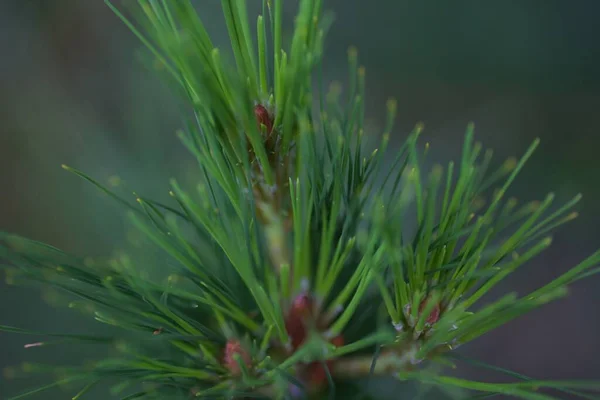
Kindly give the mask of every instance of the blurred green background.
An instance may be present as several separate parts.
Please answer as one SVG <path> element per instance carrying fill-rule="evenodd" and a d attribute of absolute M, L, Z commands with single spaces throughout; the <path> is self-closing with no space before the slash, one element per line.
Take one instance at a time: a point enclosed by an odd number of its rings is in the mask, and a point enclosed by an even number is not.
<path fill-rule="evenodd" d="M 597 22 L 600 4 L 597 0 L 493 1 L 326 0 L 326 7 L 335 12 L 336 21 L 327 41 L 325 80 L 346 79 L 346 49 L 355 44 L 367 70 L 368 120 L 378 135 L 387 97 L 397 97 L 399 109 L 395 139 L 400 142 L 419 120 L 425 123 L 424 139 L 431 143 L 431 157 L 443 163 L 458 158 L 466 123 L 475 121 L 477 138 L 496 151 L 497 161 L 522 153 L 535 137 L 543 139 L 540 147 L 513 187 L 512 194 L 523 200 L 541 199 L 548 191 L 555 191 L 559 201 L 581 192 L 585 195 L 579 207 L 581 217 L 555 234 L 554 246 L 505 282 L 497 293 L 514 290 L 522 294 L 544 284 L 600 246 L 600 198 L 598 146 L 600 142 L 600 26 Z M 61 170 L 62 162 L 77 167 L 104 182 L 117 174 L 135 190 L 154 197 L 165 198 L 169 176 L 186 177 L 193 171 L 194 163 L 173 134 L 181 119 L 166 86 L 140 62 L 140 44 L 100 0 L 2 0 L 0 10 L 0 229 L 38 239 L 82 256 L 108 254 L 127 236 L 120 210 L 88 184 Z M 598 315 L 600 276 L 574 284 L 568 298 L 519 319 L 461 349 L 462 353 L 539 378 L 600 378 L 600 319 Z M 52 331 L 84 332 L 102 328 L 65 309 L 51 307 L 52 294 L 0 283 L 0 323 Z M 0 369 L 31 360 L 76 360 L 81 356 L 72 349 L 22 349 L 30 338 L 0 334 Z M 195 1 L 217 44 L 227 44 L 218 1 Z M 0 378 L 0 399 L 40 380 L 9 380 Z M 471 368 L 464 373 L 473 378 L 489 378 L 488 374 Z M 287 0 L 288 19 L 293 15 L 297 1 Z M 65 399 L 65 394 L 51 393 L 42 398 Z"/>

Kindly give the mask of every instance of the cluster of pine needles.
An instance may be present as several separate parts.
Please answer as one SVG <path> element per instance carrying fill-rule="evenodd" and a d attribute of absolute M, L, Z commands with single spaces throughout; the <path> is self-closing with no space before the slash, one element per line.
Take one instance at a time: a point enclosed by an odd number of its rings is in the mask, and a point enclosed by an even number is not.
<path fill-rule="evenodd" d="M 56 386 L 78 386 L 72 399 L 83 399 L 95 385 L 106 387 L 115 398 L 129 399 L 349 397 L 341 389 L 377 375 L 416 381 L 429 387 L 458 388 L 478 399 L 503 394 L 531 400 L 553 399 L 542 388 L 591 400 L 600 383 L 541 381 L 461 357 L 453 349 L 566 294 L 566 285 L 599 271 L 600 251 L 538 290 L 521 297 L 512 293 L 488 303 L 480 299 L 511 273 L 549 247 L 551 231 L 576 216 L 572 209 L 581 197 L 555 207 L 552 194 L 540 202 L 521 204 L 505 195 L 538 144 L 536 140 L 519 160 L 510 159 L 493 169 L 492 153 L 473 140 L 473 126 L 468 126 L 460 162 L 423 171 L 428 151 L 417 142 L 423 127 L 417 126 L 398 149 L 387 149 L 397 108 L 391 99 L 387 104 L 387 118 L 378 148 L 367 152 L 364 137 L 365 69 L 359 66 L 356 50 L 349 50 L 349 81 L 345 93 L 336 84 L 326 93 L 321 72 L 324 38 L 332 18 L 322 11 L 322 0 L 300 0 L 290 40 L 283 43 L 283 0 L 262 0 L 262 11 L 251 28 L 245 0 L 221 0 L 231 43 L 232 57 L 216 48 L 190 0 L 138 0 L 119 7 L 106 3 L 143 43 L 185 105 L 183 127 L 177 136 L 197 160 L 197 186 L 164 183 L 172 198 L 168 205 L 136 194 L 132 199 L 71 167 L 63 168 L 92 183 L 127 209 L 129 219 L 144 238 L 106 260 L 72 256 L 54 247 L 4 232 L 0 237 L 0 256 L 10 281 L 51 286 L 73 296 L 71 306 L 112 327 L 108 336 L 45 333 L 49 340 L 28 344 L 30 348 L 71 342 L 107 346 L 106 358 L 76 366 L 29 366 L 30 370 L 49 373 L 54 379 L 46 386 L 12 397 L 17 400 Z M 514 383 L 476 382 L 442 374 L 439 369 L 467 361 L 514 377 Z M 24 334 L 43 334 L 1 325 L 0 330 Z M 392 153 L 391 165 L 383 156 Z"/>

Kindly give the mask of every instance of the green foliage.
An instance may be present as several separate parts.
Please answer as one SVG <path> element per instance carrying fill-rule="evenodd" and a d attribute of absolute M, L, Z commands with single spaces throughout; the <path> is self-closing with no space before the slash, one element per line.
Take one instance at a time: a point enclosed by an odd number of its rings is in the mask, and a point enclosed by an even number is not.
<path fill-rule="evenodd" d="M 321 63 L 324 36 L 331 20 L 323 16 L 321 0 L 301 0 L 290 45 L 282 45 L 282 0 L 263 1 L 263 14 L 257 17 L 255 42 L 244 0 L 221 0 L 235 61 L 230 65 L 214 45 L 190 1 L 138 0 L 127 15 L 107 3 L 143 42 L 189 107 L 179 138 L 198 161 L 198 186 L 182 187 L 174 178 L 170 183 L 171 204 L 162 204 L 135 194 L 137 205 L 81 172 L 65 166 L 67 170 L 93 183 L 127 208 L 130 221 L 146 239 L 106 260 L 81 259 L 49 246 L 9 234 L 0 235 L 0 255 L 12 280 L 54 286 L 73 296 L 72 307 L 91 313 L 98 322 L 114 326 L 113 336 L 53 335 L 60 343 L 81 342 L 108 345 L 118 353 L 85 367 L 51 366 L 60 376 L 56 383 L 12 399 L 73 381 L 84 388 L 73 398 L 83 398 L 92 386 L 117 381 L 110 391 L 118 398 L 284 398 L 291 393 L 343 395 L 335 391 L 354 379 L 383 375 L 451 388 L 456 387 L 489 395 L 507 394 L 527 399 L 550 399 L 537 388 L 554 388 L 588 399 L 599 384 L 571 382 L 541 382 L 516 374 L 517 383 L 503 384 L 473 382 L 441 375 L 429 368 L 452 363 L 453 349 L 567 293 L 566 285 L 598 271 L 599 251 L 551 283 L 525 296 L 509 294 L 496 301 L 480 305 L 482 297 L 500 281 L 551 245 L 549 232 L 576 216 L 571 210 L 581 196 L 553 210 L 553 196 L 521 206 L 505 195 L 539 142 L 534 142 L 519 161 L 509 160 L 491 173 L 492 153 L 473 141 L 473 126 L 468 126 L 461 160 L 445 169 L 436 165 L 429 174 L 420 168 L 426 155 L 417 145 L 422 126 L 417 126 L 402 145 L 390 167 L 383 162 L 397 109 L 394 100 L 387 103 L 387 120 L 379 148 L 367 155 L 363 144 L 365 68 L 359 67 L 356 50 L 349 50 L 349 89 L 344 99 L 335 84 L 325 93 L 321 76 L 313 73 Z M 23 334 L 33 333 L 1 325 L 0 330 Z M 416 216 L 416 228 L 411 232 L 410 215 Z M 48 340 L 32 347 L 54 344 Z"/>

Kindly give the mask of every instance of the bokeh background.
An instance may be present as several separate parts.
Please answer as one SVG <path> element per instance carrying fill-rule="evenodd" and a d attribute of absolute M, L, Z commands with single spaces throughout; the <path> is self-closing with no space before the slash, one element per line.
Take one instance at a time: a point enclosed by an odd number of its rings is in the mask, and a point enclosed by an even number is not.
<path fill-rule="evenodd" d="M 368 119 L 376 134 L 383 118 L 385 101 L 390 95 L 398 98 L 399 110 L 394 140 L 401 141 L 419 120 L 425 123 L 424 139 L 431 143 L 431 157 L 443 163 L 458 156 L 467 122 L 475 121 L 477 138 L 494 150 L 498 160 L 521 154 L 536 136 L 542 139 L 541 145 L 513 187 L 511 193 L 523 200 L 539 199 L 552 190 L 560 202 L 582 191 L 584 197 L 578 208 L 582 216 L 556 233 L 553 247 L 505 281 L 499 291 L 527 292 L 557 276 L 600 246 L 600 156 L 600 45 L 599 2 L 594 0 L 492 1 L 327 0 L 326 5 L 337 17 L 327 42 L 325 79 L 346 79 L 346 49 L 356 44 L 367 71 Z M 120 210 L 88 184 L 60 169 L 62 162 L 76 167 L 105 182 L 117 174 L 135 190 L 159 198 L 166 195 L 169 176 L 185 177 L 193 170 L 193 162 L 174 135 L 181 119 L 168 89 L 141 61 L 139 43 L 100 0 L 2 0 L 0 8 L 0 230 L 18 233 L 81 255 L 102 255 L 117 249 L 128 234 Z M 600 276 L 573 284 L 570 296 L 511 323 L 461 349 L 464 354 L 538 378 L 551 379 L 600 378 L 600 317 Z M 87 319 L 53 305 L 54 293 L 0 284 L 0 320 L 2 324 L 54 331 L 82 332 L 101 329 Z M 29 338 L 0 334 L 0 369 L 32 360 L 78 360 L 74 349 L 22 349 Z M 217 0 L 196 2 L 217 43 L 227 43 Z M 0 400 L 42 380 L 34 378 L 8 380 L 0 376 Z M 471 368 L 463 373 L 472 378 L 490 378 L 487 372 Z M 49 392 L 43 399 L 63 399 L 66 393 Z M 290 18 L 297 1 L 287 0 Z"/>

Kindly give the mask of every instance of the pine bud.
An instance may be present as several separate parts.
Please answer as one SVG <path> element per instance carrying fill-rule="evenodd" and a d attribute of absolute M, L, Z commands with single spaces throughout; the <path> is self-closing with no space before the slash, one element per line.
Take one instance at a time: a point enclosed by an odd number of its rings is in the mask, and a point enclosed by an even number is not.
<path fill-rule="evenodd" d="M 240 355 L 239 356 L 246 367 L 250 367 L 251 363 L 251 357 L 248 351 L 244 348 L 239 340 L 235 339 L 230 339 L 227 343 L 224 350 L 223 360 L 223 364 L 230 372 L 234 376 L 241 376 L 241 367 L 238 362 L 236 355 Z"/>
<path fill-rule="evenodd" d="M 285 321 L 286 330 L 291 339 L 292 348 L 296 349 L 303 343 L 306 338 L 307 332 L 306 325 L 307 321 L 313 316 L 313 310 L 314 302 L 311 296 L 306 293 L 304 293 L 297 296 L 293 301 Z"/>
<path fill-rule="evenodd" d="M 273 129 L 273 121 L 267 109 L 262 105 L 259 104 L 254 107 L 254 112 L 257 122 L 259 130 L 262 132 L 262 128 L 261 125 L 264 125 L 266 128 L 266 135 L 270 134 Z"/>
<path fill-rule="evenodd" d="M 308 377 L 307 379 L 309 386 L 315 390 L 319 390 L 327 384 L 328 380 L 327 371 L 331 374 L 334 367 L 334 363 L 333 360 L 328 360 L 324 363 L 320 362 L 314 362 L 308 365 L 308 369 L 307 373 Z M 344 346 L 344 339 L 342 335 L 339 335 L 330 340 L 330 343 L 337 347 Z"/>
<path fill-rule="evenodd" d="M 432 325 L 436 323 L 439 319 L 440 315 L 440 307 L 438 302 L 433 308 L 430 313 L 427 317 L 426 322 L 427 324 Z M 423 300 L 420 305 L 419 308 L 419 313 L 423 312 L 427 304 L 427 300 Z"/>

